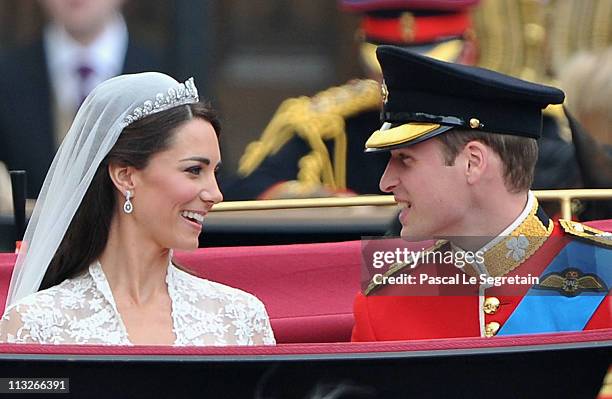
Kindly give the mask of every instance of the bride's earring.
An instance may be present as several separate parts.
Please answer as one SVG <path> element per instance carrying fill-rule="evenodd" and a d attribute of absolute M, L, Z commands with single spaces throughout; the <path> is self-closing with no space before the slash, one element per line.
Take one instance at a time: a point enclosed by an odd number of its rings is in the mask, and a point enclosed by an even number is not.
<path fill-rule="evenodd" d="M 128 214 L 132 213 L 133 209 L 133 206 L 130 200 L 130 199 L 132 196 L 132 195 L 131 191 L 127 190 L 125 195 L 126 199 L 124 204 L 123 209 L 126 214 Z"/>

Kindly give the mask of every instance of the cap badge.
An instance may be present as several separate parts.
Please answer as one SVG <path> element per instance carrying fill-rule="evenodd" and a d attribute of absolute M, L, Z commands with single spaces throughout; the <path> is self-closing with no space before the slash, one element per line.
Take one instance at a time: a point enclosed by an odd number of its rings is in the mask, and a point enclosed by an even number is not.
<path fill-rule="evenodd" d="M 413 42 L 414 38 L 415 17 L 412 13 L 408 12 L 401 13 L 400 21 L 401 33 L 403 41 L 408 43 Z"/>

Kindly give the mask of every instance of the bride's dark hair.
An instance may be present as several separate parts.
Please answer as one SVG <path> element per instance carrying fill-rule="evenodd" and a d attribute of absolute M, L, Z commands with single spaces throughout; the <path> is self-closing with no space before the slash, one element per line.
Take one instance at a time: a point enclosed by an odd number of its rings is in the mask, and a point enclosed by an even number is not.
<path fill-rule="evenodd" d="M 122 131 L 116 143 L 101 163 L 55 254 L 52 259 L 39 288 L 41 290 L 54 286 L 66 279 L 78 275 L 88 268 L 91 263 L 99 257 L 106 245 L 111 222 L 116 206 L 116 191 L 108 172 L 108 164 L 114 164 L 142 169 L 146 167 L 151 157 L 155 154 L 165 150 L 170 146 L 175 130 L 183 123 L 194 118 L 204 119 L 210 123 L 218 136 L 220 132 L 220 124 L 216 114 L 208 104 L 199 102 L 180 106 L 147 116 L 131 124 Z"/>

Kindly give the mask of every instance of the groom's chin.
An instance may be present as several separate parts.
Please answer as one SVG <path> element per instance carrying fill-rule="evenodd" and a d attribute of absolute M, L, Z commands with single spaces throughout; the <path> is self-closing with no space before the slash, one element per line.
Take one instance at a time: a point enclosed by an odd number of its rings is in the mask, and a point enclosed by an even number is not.
<path fill-rule="evenodd" d="M 403 240 L 413 242 L 430 240 L 432 238 L 431 234 L 427 234 L 426 232 L 420 232 L 410 228 L 407 226 L 403 226 L 400 233 L 400 236 Z"/>

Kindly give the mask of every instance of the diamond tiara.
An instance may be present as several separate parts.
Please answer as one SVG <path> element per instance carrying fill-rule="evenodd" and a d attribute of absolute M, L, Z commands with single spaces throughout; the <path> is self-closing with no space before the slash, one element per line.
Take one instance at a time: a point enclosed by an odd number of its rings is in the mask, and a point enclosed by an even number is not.
<path fill-rule="evenodd" d="M 189 78 L 185 83 L 181 83 L 175 88 L 168 89 L 167 94 L 161 93 L 157 94 L 154 101 L 146 100 L 141 107 L 135 108 L 132 112 L 124 118 L 124 127 L 149 115 L 156 113 L 181 105 L 199 102 L 198 92 L 193 78 Z"/>

